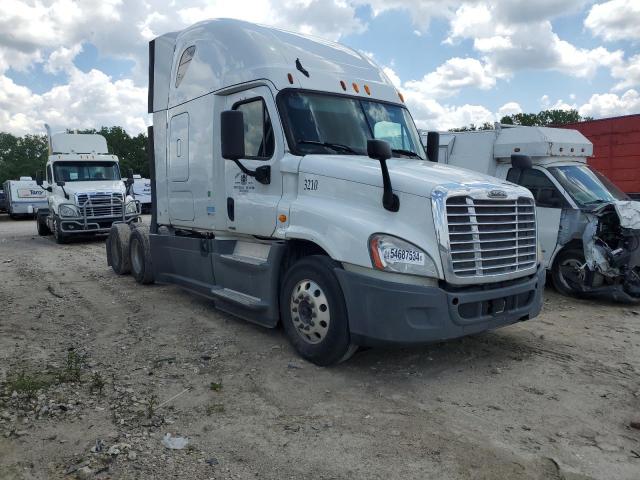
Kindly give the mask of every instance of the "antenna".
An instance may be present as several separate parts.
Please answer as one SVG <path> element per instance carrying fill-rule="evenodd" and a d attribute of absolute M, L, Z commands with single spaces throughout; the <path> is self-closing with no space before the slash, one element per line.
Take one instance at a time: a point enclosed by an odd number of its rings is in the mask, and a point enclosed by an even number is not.
<path fill-rule="evenodd" d="M 48 140 L 48 154 L 51 155 L 52 153 L 52 140 L 51 129 L 49 125 L 45 123 L 44 125 L 47 132 Z"/>

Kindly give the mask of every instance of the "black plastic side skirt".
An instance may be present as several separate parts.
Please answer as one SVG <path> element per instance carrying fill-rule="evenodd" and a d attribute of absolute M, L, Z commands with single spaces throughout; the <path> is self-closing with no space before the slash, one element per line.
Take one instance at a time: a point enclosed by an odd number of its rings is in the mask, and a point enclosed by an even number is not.
<path fill-rule="evenodd" d="M 280 267 L 286 248 L 284 243 L 271 243 L 269 257 L 265 261 L 233 256 L 236 240 L 220 240 L 192 237 L 149 234 L 154 275 L 157 283 L 175 284 L 213 300 L 219 309 L 266 327 L 275 327 L 279 320 L 279 283 Z"/>

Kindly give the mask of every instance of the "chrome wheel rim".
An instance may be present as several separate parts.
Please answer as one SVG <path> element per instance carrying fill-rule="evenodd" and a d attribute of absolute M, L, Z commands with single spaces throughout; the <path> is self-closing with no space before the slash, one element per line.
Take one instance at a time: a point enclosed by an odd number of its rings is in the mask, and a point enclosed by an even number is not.
<path fill-rule="evenodd" d="M 300 281 L 296 284 L 292 292 L 290 302 L 290 313 L 293 324 L 297 332 L 304 341 L 311 344 L 316 344 L 322 342 L 327 335 L 330 323 L 330 310 L 327 298 L 321 287 L 315 282 L 309 279 Z"/>

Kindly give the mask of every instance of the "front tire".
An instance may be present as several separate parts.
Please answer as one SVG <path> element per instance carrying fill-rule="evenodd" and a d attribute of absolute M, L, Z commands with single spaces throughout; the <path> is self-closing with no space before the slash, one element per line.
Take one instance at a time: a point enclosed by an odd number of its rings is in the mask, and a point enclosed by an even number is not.
<path fill-rule="evenodd" d="M 585 259 L 583 251 L 578 249 L 569 249 L 559 253 L 554 263 L 552 270 L 552 280 L 555 288 L 558 292 L 568 296 L 579 297 L 583 292 L 584 280 L 581 268 L 585 263 Z"/>
<path fill-rule="evenodd" d="M 348 322 L 348 316 L 343 293 L 333 270 L 339 265 L 326 256 L 309 256 L 298 261 L 286 273 L 281 291 L 280 303 L 281 317 L 284 329 L 291 344 L 302 357 L 318 366 L 326 366 L 338 363 L 346 360 L 355 353 L 357 346 L 351 344 Z"/>
<path fill-rule="evenodd" d="M 43 215 L 37 214 L 36 220 L 37 224 L 37 231 L 39 236 L 47 236 L 51 234 L 52 233 L 46 223 L 46 215 Z"/>
<path fill-rule="evenodd" d="M 54 227 L 53 232 L 54 238 L 57 244 L 66 244 L 68 240 L 68 237 L 62 232 L 62 228 L 60 219 L 58 217 L 54 217 Z"/>

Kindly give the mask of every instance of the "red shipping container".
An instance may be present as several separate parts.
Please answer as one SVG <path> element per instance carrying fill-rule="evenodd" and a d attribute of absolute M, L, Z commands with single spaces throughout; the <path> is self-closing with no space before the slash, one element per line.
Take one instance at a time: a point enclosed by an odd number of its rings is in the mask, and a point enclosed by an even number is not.
<path fill-rule="evenodd" d="M 625 116 L 608 118 L 563 125 L 563 128 L 571 128 L 579 131 L 593 143 L 594 149 L 594 155 L 588 159 L 588 164 L 606 176 L 620 188 L 627 193 L 640 199 L 640 114 Z"/>

